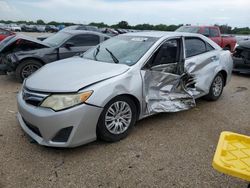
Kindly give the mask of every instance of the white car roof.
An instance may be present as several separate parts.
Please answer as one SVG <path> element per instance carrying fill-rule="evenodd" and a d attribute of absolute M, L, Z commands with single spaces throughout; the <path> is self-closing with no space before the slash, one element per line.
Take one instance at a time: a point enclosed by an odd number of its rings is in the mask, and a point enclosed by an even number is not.
<path fill-rule="evenodd" d="M 203 35 L 193 33 L 177 32 L 172 32 L 156 31 L 148 31 L 144 32 L 139 32 L 127 33 L 123 35 L 133 36 L 137 36 L 154 37 L 160 38 L 162 37 L 166 37 L 183 36 L 199 36 L 199 37 Z"/>
<path fill-rule="evenodd" d="M 144 37 L 155 37 L 160 39 L 161 38 L 180 37 L 178 36 L 191 37 L 198 37 L 209 43 L 211 45 L 216 49 L 221 49 L 219 45 L 214 42 L 210 39 L 200 34 L 195 33 L 179 32 L 174 32 L 156 31 L 148 31 L 144 32 L 138 32 L 122 34 L 127 36 Z"/>

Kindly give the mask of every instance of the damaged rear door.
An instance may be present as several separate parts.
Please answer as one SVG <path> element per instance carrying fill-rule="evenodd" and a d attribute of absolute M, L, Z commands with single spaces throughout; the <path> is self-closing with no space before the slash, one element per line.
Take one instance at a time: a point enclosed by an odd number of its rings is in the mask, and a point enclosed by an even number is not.
<path fill-rule="evenodd" d="M 209 93 L 210 87 L 213 80 L 220 69 L 222 68 L 220 64 L 221 58 L 223 54 L 221 50 L 217 50 L 208 43 L 199 37 L 184 37 L 182 38 L 176 38 L 170 39 L 164 42 L 152 55 L 141 71 L 143 82 L 143 92 L 144 102 L 143 107 L 145 115 L 160 112 L 175 112 L 189 109 L 195 106 L 195 99 L 205 95 Z"/>
<path fill-rule="evenodd" d="M 180 36 L 179 38 L 173 38 L 166 41 L 154 52 L 148 61 L 144 66 L 141 71 L 143 82 L 143 100 L 144 98 L 143 109 L 146 115 L 161 112 L 175 112 L 189 109 L 195 106 L 195 101 L 192 93 L 187 90 L 188 86 L 193 84 L 192 78 L 189 74 L 184 72 L 184 49 L 183 40 Z"/>

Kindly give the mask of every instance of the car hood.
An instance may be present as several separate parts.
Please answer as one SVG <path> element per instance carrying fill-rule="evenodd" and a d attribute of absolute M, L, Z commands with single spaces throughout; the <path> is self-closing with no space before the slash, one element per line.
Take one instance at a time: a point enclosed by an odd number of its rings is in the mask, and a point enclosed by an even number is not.
<path fill-rule="evenodd" d="M 76 92 L 81 89 L 88 86 L 101 81 L 117 76 L 129 70 L 129 66 L 122 64 L 117 64 L 100 62 L 81 58 L 79 57 L 73 57 L 66 59 L 62 60 L 52 63 L 46 65 L 42 68 L 37 71 L 27 79 L 25 81 L 25 88 L 33 91 L 48 92 L 60 93 L 61 92 Z"/>

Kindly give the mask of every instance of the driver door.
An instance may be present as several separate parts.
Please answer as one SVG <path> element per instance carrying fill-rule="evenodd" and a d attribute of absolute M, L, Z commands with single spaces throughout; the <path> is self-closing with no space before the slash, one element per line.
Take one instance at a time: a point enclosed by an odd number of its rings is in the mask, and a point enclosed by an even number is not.
<path fill-rule="evenodd" d="M 148 62 L 144 66 L 141 71 L 143 82 L 143 97 L 144 101 L 143 106 L 145 115 L 149 115 L 154 113 L 165 112 L 174 112 L 186 110 L 196 105 L 193 96 L 186 90 L 185 85 L 188 78 L 187 74 L 184 74 L 183 42 L 182 38 L 174 38 L 166 41 L 154 52 Z"/>

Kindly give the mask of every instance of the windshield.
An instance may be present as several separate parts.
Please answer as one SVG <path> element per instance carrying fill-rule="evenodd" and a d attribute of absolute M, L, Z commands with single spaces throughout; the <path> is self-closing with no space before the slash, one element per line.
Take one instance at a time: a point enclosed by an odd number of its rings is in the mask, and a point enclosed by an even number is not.
<path fill-rule="evenodd" d="M 49 45 L 50 46 L 54 47 L 62 45 L 63 43 L 71 37 L 71 35 L 67 33 L 63 32 L 60 32 L 56 33 L 56 34 L 49 37 L 43 41 L 45 43 Z"/>
<path fill-rule="evenodd" d="M 148 49 L 159 39 L 154 37 L 132 36 L 124 36 L 120 35 L 120 36 L 115 37 L 108 40 L 103 43 L 102 43 L 96 47 L 89 50 L 82 55 L 83 58 L 99 61 L 111 63 L 115 63 L 126 64 L 130 66 L 136 63 L 148 50 Z"/>
<path fill-rule="evenodd" d="M 14 37 L 15 39 L 15 35 L 12 35 L 5 38 L 5 39 L 0 42 L 0 51 L 1 53 L 4 48 L 15 40 Z"/>
<path fill-rule="evenodd" d="M 199 31 L 199 27 L 193 27 L 187 26 L 183 26 L 179 28 L 175 31 L 178 32 L 183 32 L 194 33 L 198 33 Z"/>

